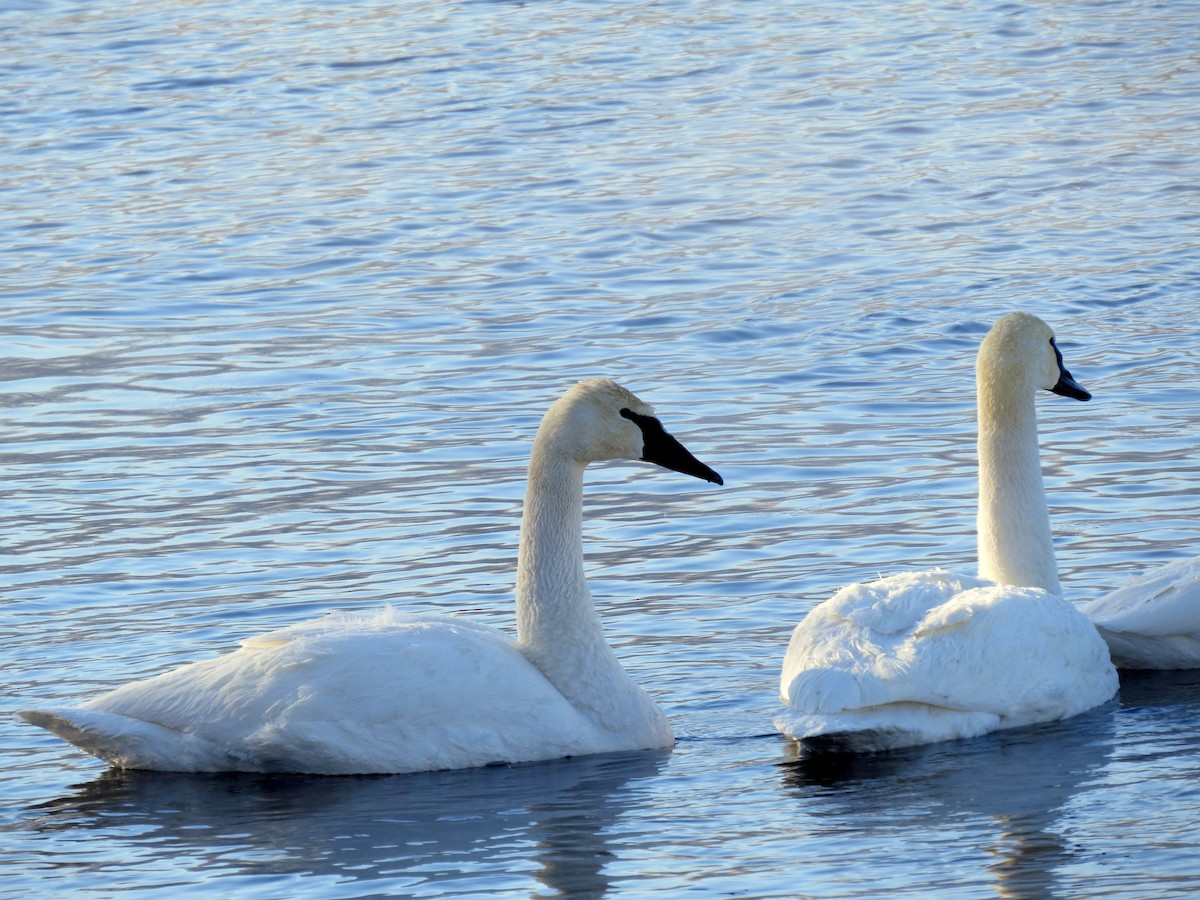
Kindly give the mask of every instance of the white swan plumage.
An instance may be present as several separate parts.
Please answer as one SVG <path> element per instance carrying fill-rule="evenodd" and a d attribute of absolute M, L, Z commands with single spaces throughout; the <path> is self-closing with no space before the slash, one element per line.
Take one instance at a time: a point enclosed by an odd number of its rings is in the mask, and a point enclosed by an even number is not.
<path fill-rule="evenodd" d="M 1108 644 L 1113 661 L 1119 669 L 1163 670 L 1200 668 L 1200 558 L 1188 558 L 1162 565 L 1131 579 L 1110 593 L 1087 604 L 1083 609 Z"/>
<path fill-rule="evenodd" d="M 673 729 L 654 701 L 628 677 L 607 643 L 584 576 L 582 545 L 582 476 L 588 462 L 623 459 L 647 461 L 719 484 L 723 480 L 663 429 L 652 408 L 612 380 L 596 379 L 577 383 L 548 409 L 533 443 L 520 537 L 516 591 L 517 638 L 455 616 L 401 613 L 390 608 L 366 614 L 339 613 L 249 639 L 238 650 L 117 689 L 77 707 L 25 710 L 19 715 L 117 767 L 179 771 L 231 771 L 336 774 L 397 773 L 532 761 L 603 752 L 665 748 L 674 745 Z"/>
<path fill-rule="evenodd" d="M 776 718 L 776 727 L 811 752 L 834 751 L 867 752 L 981 735 L 991 731 L 1068 718 L 1108 701 L 1117 691 L 1117 677 L 1105 645 L 1088 618 L 1061 597 L 1039 457 L 1035 397 L 1040 388 L 1083 401 L 1092 396 L 1067 372 L 1050 328 L 1036 316 L 1016 312 L 999 319 L 982 342 L 976 364 L 979 440 L 978 578 L 938 570 L 898 574 L 865 584 L 849 584 L 810 612 L 794 630 L 780 674 L 780 695 L 785 708 Z"/>

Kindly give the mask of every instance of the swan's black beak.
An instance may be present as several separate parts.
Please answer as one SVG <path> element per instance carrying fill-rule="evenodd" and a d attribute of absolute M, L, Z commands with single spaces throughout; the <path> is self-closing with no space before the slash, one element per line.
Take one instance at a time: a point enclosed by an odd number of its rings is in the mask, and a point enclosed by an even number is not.
<path fill-rule="evenodd" d="M 1056 384 L 1050 389 L 1052 393 L 1082 401 L 1090 400 L 1093 395 L 1077 382 L 1065 366 L 1063 356 L 1054 339 L 1052 337 L 1050 342 L 1057 359 L 1060 377 Z"/>
<path fill-rule="evenodd" d="M 1077 382 L 1065 368 L 1061 368 L 1059 381 L 1051 389 L 1052 393 L 1082 401 L 1091 400 L 1092 394 Z"/>
<path fill-rule="evenodd" d="M 701 462 L 675 438 L 665 431 L 660 421 L 656 418 L 635 413 L 627 409 L 621 409 L 621 415 L 638 425 L 643 435 L 643 449 L 642 460 L 723 486 L 723 479 L 717 472 Z"/>

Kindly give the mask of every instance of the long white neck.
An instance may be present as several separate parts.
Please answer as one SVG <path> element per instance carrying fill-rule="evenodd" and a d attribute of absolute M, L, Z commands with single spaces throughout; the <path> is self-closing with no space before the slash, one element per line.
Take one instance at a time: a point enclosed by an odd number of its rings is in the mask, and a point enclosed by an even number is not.
<path fill-rule="evenodd" d="M 644 721 L 651 729 L 670 728 L 651 700 L 629 679 L 607 643 L 585 579 L 582 543 L 583 464 L 556 454 L 540 436 L 534 445 L 521 527 L 516 589 L 518 642 L 522 651 L 571 703 L 605 728 L 628 731 L 632 721 Z"/>
<path fill-rule="evenodd" d="M 583 636 L 590 640 L 602 640 L 600 625 L 585 578 L 582 545 L 582 499 L 584 464 L 552 457 L 539 443 L 535 443 L 524 504 L 518 555 L 516 593 L 518 640 L 525 652 L 536 662 L 543 658 L 553 663 L 562 639 Z"/>
<path fill-rule="evenodd" d="M 1019 381 L 980 378 L 978 403 L 979 507 L 977 520 L 979 576 L 1003 584 L 1043 588 L 1055 594 L 1061 594 L 1040 461 L 1035 404 L 1032 390 Z"/>

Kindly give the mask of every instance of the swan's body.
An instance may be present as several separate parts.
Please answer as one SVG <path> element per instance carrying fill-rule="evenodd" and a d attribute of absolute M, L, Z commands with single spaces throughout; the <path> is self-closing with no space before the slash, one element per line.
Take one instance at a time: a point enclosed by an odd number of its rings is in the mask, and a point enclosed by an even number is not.
<path fill-rule="evenodd" d="M 612 749 L 670 746 L 672 730 L 647 697 L 623 723 L 624 731 L 608 731 L 578 709 L 524 656 L 516 643 L 496 630 L 453 617 L 406 615 L 389 611 L 368 615 L 339 614 L 250 639 L 236 652 L 183 667 L 148 680 L 132 683 L 74 709 L 25 712 L 24 717 L 120 768 L 186 771 L 271 771 L 340 774 L 431 770 L 576 755 Z"/>
<path fill-rule="evenodd" d="M 331 774 L 408 772 L 538 760 L 601 752 L 672 747 L 672 727 L 653 701 L 627 676 L 606 642 L 584 578 L 581 538 L 583 470 L 589 461 L 640 458 L 720 484 L 721 480 L 664 431 L 650 408 L 612 381 L 595 380 L 577 384 L 548 410 L 533 445 L 518 561 L 516 641 L 497 630 L 451 616 L 401 614 L 388 610 L 370 615 L 334 615 L 247 640 L 238 651 L 125 686 L 76 708 L 30 710 L 20 715 L 118 767 L 186 771 L 301 772 Z"/>
<path fill-rule="evenodd" d="M 929 571 L 897 574 L 871 583 L 848 585 L 812 611 L 795 630 L 781 676 L 781 689 L 791 708 L 778 719 L 779 728 L 816 750 L 869 751 L 980 735 L 992 731 L 1071 717 L 1109 699 L 1116 690 L 1106 649 L 1092 625 L 1070 603 L 1041 589 L 1009 586 L 947 572 Z"/>
<path fill-rule="evenodd" d="M 1038 450 L 1035 395 L 1040 388 L 1083 400 L 1090 397 L 1063 366 L 1049 328 L 1034 316 L 1014 313 L 1001 319 L 982 342 L 977 363 L 980 485 L 978 578 L 937 571 L 902 574 L 844 588 L 812 611 L 794 630 L 781 671 L 780 692 L 786 708 L 776 719 L 776 727 L 811 750 L 872 751 L 979 735 L 990 731 L 1066 718 L 1105 702 L 1116 693 L 1117 679 L 1104 643 L 1086 617 L 1060 597 Z"/>
<path fill-rule="evenodd" d="M 1084 612 L 1094 623 L 1109 647 L 1114 663 L 1121 669 L 1185 669 L 1200 668 L 1200 557 L 1178 561 L 1159 567 L 1131 580 L 1114 591 L 1084 607 Z"/>

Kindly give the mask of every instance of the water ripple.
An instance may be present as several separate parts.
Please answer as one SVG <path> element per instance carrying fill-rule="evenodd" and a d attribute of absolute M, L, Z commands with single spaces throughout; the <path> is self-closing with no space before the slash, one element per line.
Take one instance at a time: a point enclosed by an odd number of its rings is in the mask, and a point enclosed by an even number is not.
<path fill-rule="evenodd" d="M 3 649 L 7 704 L 76 699 L 231 647 L 242 637 L 334 609 L 382 604 L 456 612 L 511 629 L 513 566 L 528 445 L 545 405 L 578 377 L 616 376 L 657 406 L 669 428 L 727 478 L 721 491 L 638 466 L 596 466 L 587 476 L 587 563 L 608 636 L 633 675 L 664 705 L 682 739 L 674 754 L 402 779 L 328 781 L 115 775 L 25 726 L 2 736 L 11 891 L 175 890 L 182 877 L 206 893 L 329 897 L 339 891 L 510 896 L 690 891 L 847 897 L 905 893 L 1132 895 L 1197 886 L 1189 847 L 1198 724 L 1190 675 L 1126 681 L 1120 701 L 1071 723 L 820 770 L 798 759 L 770 727 L 779 660 L 791 626 L 842 583 L 913 566 L 973 567 L 975 498 L 973 354 L 992 320 L 1015 307 L 1046 317 L 1093 403 L 1039 399 L 1047 484 L 1064 586 L 1083 601 L 1143 567 L 1197 553 L 1197 222 L 1194 12 L 1188 3 L 1020 5 L 670 3 L 627 7 L 514 3 L 154 4 L 5 3 L 0 279 L 0 397 L 5 407 Z"/>

